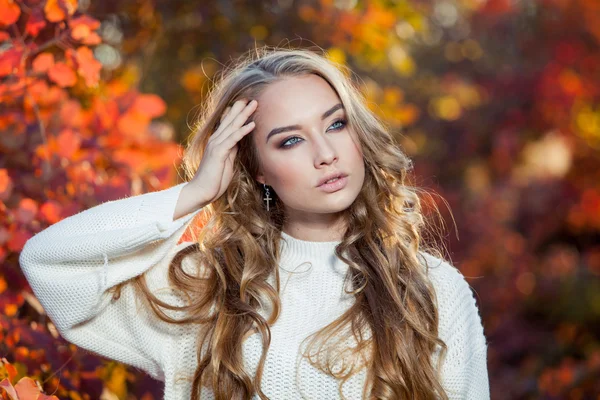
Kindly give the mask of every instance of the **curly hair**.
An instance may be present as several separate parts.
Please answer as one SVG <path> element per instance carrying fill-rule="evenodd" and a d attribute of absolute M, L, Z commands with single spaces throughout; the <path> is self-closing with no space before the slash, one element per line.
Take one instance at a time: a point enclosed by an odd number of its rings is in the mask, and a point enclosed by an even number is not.
<path fill-rule="evenodd" d="M 364 185 L 353 203 L 344 213 L 347 229 L 334 253 L 350 266 L 344 281 L 356 301 L 339 318 L 308 338 L 309 350 L 303 354 L 313 366 L 338 379 L 341 387 L 348 378 L 362 368 L 367 368 L 364 397 L 376 399 L 448 399 L 441 384 L 440 369 L 448 347 L 438 336 L 438 315 L 435 291 L 418 256 L 419 251 L 424 251 L 423 229 L 426 225 L 419 194 L 425 191 L 409 184 L 411 161 L 397 145 L 383 123 L 368 108 L 350 70 L 309 49 L 274 48 L 265 46 L 248 52 L 235 61 L 232 69 L 225 68 L 203 104 L 192 135 L 188 138 L 182 164 L 189 180 L 193 177 L 199 166 L 209 137 L 216 130 L 225 109 L 239 99 L 257 98 L 267 85 L 285 78 L 313 74 L 324 78 L 338 95 L 348 115 L 348 124 L 357 134 L 362 146 L 365 169 Z M 263 203 L 261 187 L 255 179 L 260 162 L 250 134 L 240 141 L 232 180 L 224 195 L 202 209 L 204 221 L 192 245 L 180 251 L 194 256 L 203 273 L 191 274 L 183 270 L 179 253 L 169 265 L 169 282 L 172 287 L 185 293 L 186 303 L 177 307 L 160 300 L 149 291 L 143 274 L 129 281 L 141 292 L 161 320 L 175 324 L 198 324 L 198 365 L 192 380 L 192 400 L 199 400 L 203 387 L 211 387 L 217 400 L 248 399 L 255 395 L 267 400 L 260 384 L 270 340 L 270 327 L 280 314 L 279 243 L 285 218 L 281 201 L 274 193 L 275 204 L 268 213 Z M 252 375 L 245 370 L 242 358 L 242 341 L 253 332 L 261 333 L 263 350 L 256 372 Z M 164 309 L 184 311 L 185 319 L 168 316 Z M 267 307 L 272 311 L 265 319 L 257 310 Z M 276 283 L 272 286 L 267 279 L 274 274 Z M 349 337 L 354 339 L 355 346 L 347 346 Z M 433 246 L 426 251 L 438 253 Z M 342 368 L 333 367 L 341 361 Z"/>

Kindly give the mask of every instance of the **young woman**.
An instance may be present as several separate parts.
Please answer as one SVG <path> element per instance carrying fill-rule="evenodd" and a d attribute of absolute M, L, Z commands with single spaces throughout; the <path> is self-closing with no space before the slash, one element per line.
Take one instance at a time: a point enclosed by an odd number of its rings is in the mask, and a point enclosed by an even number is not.
<path fill-rule="evenodd" d="M 222 77 L 211 93 L 183 157 L 188 181 L 163 190 L 103 203 L 52 225 L 29 240 L 20 256 L 21 266 L 33 290 L 64 338 L 80 347 L 139 368 L 165 383 L 165 399 L 360 399 L 489 399 L 485 336 L 472 291 L 459 271 L 422 243 L 421 235 L 424 224 L 416 189 L 406 184 L 411 163 L 376 117 L 370 111 L 346 71 L 316 52 L 265 47 L 247 55 Z M 185 230 L 198 226 L 191 240 L 183 240 Z"/>

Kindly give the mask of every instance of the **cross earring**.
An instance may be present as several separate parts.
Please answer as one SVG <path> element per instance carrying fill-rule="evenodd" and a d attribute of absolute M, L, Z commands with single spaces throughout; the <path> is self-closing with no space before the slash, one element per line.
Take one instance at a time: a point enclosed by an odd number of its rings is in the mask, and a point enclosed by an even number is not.
<path fill-rule="evenodd" d="M 262 200 L 265 200 L 267 203 L 267 211 L 269 211 L 269 201 L 273 199 L 269 197 L 270 191 L 269 193 L 269 188 L 265 185 L 267 184 L 263 184 L 263 186 L 265 190 L 265 198 Z"/>

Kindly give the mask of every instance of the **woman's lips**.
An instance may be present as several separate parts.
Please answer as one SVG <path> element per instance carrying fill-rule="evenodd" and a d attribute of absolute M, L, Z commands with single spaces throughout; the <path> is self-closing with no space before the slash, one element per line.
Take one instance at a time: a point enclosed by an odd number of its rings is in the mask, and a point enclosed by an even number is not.
<path fill-rule="evenodd" d="M 343 176 L 334 181 L 329 183 L 325 183 L 317 187 L 321 190 L 327 193 L 332 193 L 342 189 L 347 185 L 348 178 L 347 176 Z"/>

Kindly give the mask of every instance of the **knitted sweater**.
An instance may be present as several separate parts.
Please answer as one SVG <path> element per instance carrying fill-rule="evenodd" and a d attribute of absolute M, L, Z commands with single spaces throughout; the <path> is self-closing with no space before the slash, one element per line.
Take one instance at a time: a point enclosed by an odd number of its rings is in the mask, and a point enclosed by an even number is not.
<path fill-rule="evenodd" d="M 168 290 L 167 268 L 175 253 L 192 242 L 178 241 L 198 210 L 176 220 L 172 219 L 183 183 L 166 189 L 103 203 L 67 218 L 43 230 L 27 241 L 20 256 L 20 265 L 33 291 L 64 338 L 82 348 L 140 369 L 164 383 L 164 400 L 189 399 L 192 387 L 189 380 L 177 378 L 191 378 L 197 366 L 197 326 L 167 324 L 157 319 L 127 284 L 118 300 L 113 300 L 106 290 L 146 271 L 148 285 L 161 300 L 182 305 L 180 297 Z M 339 242 L 313 242 L 300 240 L 282 232 L 280 270 L 282 307 L 280 317 L 271 328 L 272 335 L 262 378 L 262 390 L 270 399 L 340 399 L 337 381 L 314 367 L 300 355 L 302 340 L 338 317 L 352 304 L 353 296 L 343 293 L 343 280 L 348 266 L 335 256 L 334 249 Z M 422 251 L 422 258 L 429 266 L 429 276 L 434 286 L 438 300 L 440 335 L 449 348 L 442 370 L 442 383 L 451 399 L 488 399 L 490 395 L 486 362 L 487 345 L 473 293 L 462 275 L 455 267 Z M 243 356 L 246 367 L 252 374 L 262 352 L 260 337 L 256 332 L 243 342 Z M 366 374 L 364 369 L 344 384 L 342 390 L 347 399 L 361 399 Z M 183 261 L 184 270 L 192 271 L 194 264 L 187 255 Z M 212 393 L 205 388 L 203 398 L 212 399 Z"/>

